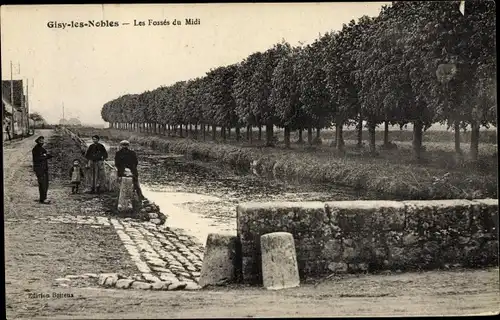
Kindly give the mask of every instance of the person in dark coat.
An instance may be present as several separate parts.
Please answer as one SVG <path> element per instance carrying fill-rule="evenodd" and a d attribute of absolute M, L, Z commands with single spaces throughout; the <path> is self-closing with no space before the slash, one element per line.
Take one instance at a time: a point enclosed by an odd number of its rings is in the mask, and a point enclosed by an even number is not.
<path fill-rule="evenodd" d="M 48 187 L 49 185 L 48 162 L 47 160 L 52 158 L 52 155 L 48 154 L 47 150 L 43 147 L 44 143 L 44 137 L 40 136 L 35 140 L 36 146 L 32 149 L 33 163 L 33 169 L 36 175 L 38 181 L 39 193 L 40 197 L 39 202 L 43 204 L 48 204 L 51 202 L 47 198 Z"/>
<path fill-rule="evenodd" d="M 141 190 L 138 179 L 138 172 L 137 168 L 138 164 L 138 159 L 136 153 L 132 150 L 129 149 L 130 143 L 126 140 L 122 140 L 120 144 L 121 149 L 115 153 L 115 166 L 117 169 L 117 174 L 119 178 L 126 176 L 125 171 L 127 168 L 131 171 L 133 180 L 134 188 L 140 200 L 145 200 Z"/>
<path fill-rule="evenodd" d="M 100 192 L 100 187 L 104 182 L 104 160 L 108 159 L 108 154 L 104 146 L 99 141 L 100 139 L 98 135 L 94 135 L 92 138 L 93 142 L 88 148 L 85 154 L 85 158 L 88 160 L 87 167 L 90 168 L 92 180 L 91 181 L 91 193 Z"/>
<path fill-rule="evenodd" d="M 5 128 L 8 138 L 9 141 L 11 141 L 10 127 L 10 123 L 7 123 Z"/>

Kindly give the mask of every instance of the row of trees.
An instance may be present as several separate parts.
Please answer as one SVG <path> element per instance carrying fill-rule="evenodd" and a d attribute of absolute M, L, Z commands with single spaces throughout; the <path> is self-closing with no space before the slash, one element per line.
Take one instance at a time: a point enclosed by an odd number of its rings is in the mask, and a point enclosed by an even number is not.
<path fill-rule="evenodd" d="M 423 132 L 435 122 L 445 123 L 454 128 L 456 153 L 460 153 L 460 129 L 470 125 L 472 132 L 470 150 L 472 159 L 477 159 L 480 126 L 496 125 L 496 54 L 495 2 L 491 1 L 467 1 L 465 16 L 459 12 L 459 1 L 439 2 L 422 1 L 408 2 L 398 1 L 383 7 L 379 16 L 374 18 L 364 16 L 343 26 L 342 30 L 329 32 L 307 46 L 293 47 L 284 41 L 263 52 L 253 53 L 240 63 L 216 68 L 207 72 L 205 76 L 138 94 L 128 94 L 106 103 L 102 109 L 102 118 L 115 127 L 151 131 L 178 131 L 182 137 L 183 128 L 190 135 L 193 125 L 197 136 L 199 126 L 204 136 L 210 125 L 215 139 L 216 127 L 220 127 L 222 138 L 226 139 L 226 129 L 235 128 L 238 140 L 241 127 L 247 127 L 247 139 L 252 139 L 251 131 L 253 127 L 265 128 L 267 145 L 273 145 L 273 126 L 284 128 L 286 146 L 290 145 L 290 132 L 298 130 L 300 141 L 304 130 L 308 131 L 308 142 L 312 143 L 312 131 L 336 125 L 335 147 L 343 150 L 342 126 L 356 124 L 358 128 L 358 143 L 361 144 L 363 126 L 368 127 L 370 151 L 375 152 L 375 127 L 384 123 L 386 131 L 384 143 L 388 144 L 388 125 L 412 123 L 414 130 L 413 149 L 417 159 L 421 156 Z"/>

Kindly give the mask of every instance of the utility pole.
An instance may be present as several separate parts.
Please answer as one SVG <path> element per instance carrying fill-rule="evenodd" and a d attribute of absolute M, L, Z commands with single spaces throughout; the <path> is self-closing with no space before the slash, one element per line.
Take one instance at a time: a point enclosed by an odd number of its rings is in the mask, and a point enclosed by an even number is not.
<path fill-rule="evenodd" d="M 11 103 L 12 109 L 11 122 L 12 136 L 14 139 L 15 131 L 14 125 L 15 117 L 15 109 L 14 102 L 13 83 L 13 68 L 12 61 L 10 61 L 10 70 L 11 76 L 10 87 Z"/>
<path fill-rule="evenodd" d="M 30 118 L 29 113 L 29 79 L 27 79 L 26 88 L 26 115 L 27 127 L 26 125 L 27 131 L 27 136 L 29 136 L 30 132 L 30 127 L 29 122 Z"/>

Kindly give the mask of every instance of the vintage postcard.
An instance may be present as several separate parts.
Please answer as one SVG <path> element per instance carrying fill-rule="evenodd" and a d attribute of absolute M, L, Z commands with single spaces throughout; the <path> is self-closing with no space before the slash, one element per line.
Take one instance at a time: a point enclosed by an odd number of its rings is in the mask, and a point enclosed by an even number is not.
<path fill-rule="evenodd" d="M 6 319 L 44 319 L 284 317 L 405 316 L 498 314 L 499 308 L 498 229 L 498 164 L 496 76 L 496 6 L 492 0 L 362 2 L 33 5 L 3 5 L 1 9 L 2 104 Z"/>

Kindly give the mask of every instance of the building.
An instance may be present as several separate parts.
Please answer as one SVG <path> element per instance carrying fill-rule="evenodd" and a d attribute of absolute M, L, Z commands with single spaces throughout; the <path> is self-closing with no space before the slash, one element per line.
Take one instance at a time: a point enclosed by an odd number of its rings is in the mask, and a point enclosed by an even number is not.
<path fill-rule="evenodd" d="M 26 109 L 25 102 L 26 98 L 23 89 L 23 81 L 21 80 L 2 80 L 2 117 L 4 128 L 9 125 L 11 134 L 11 136 L 27 135 L 28 119 L 28 113 Z M 13 104 L 11 100 L 11 84 L 12 82 L 13 94 Z M 6 136 L 5 130 L 4 130 L 4 136 Z M 12 120 L 14 121 L 12 126 Z"/>

